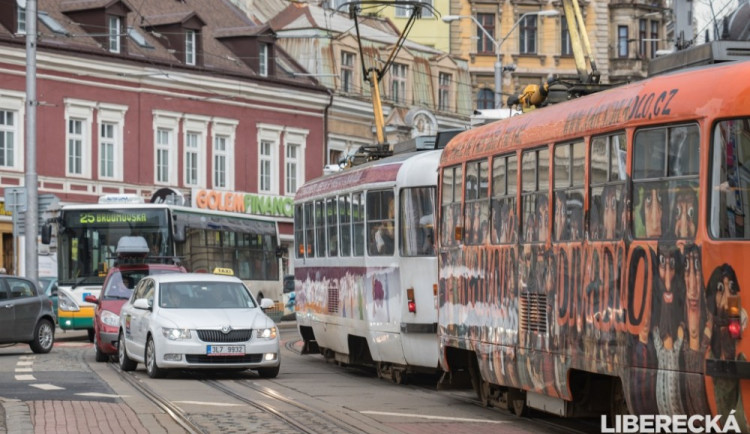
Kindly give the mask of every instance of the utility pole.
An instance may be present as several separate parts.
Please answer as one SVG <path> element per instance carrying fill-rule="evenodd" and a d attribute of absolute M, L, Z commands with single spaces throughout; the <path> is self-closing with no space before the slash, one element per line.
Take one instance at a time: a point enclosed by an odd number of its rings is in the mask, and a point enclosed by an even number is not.
<path fill-rule="evenodd" d="M 26 42 L 26 102 L 27 106 L 26 119 L 26 166 L 25 183 L 28 201 L 25 217 L 25 276 L 33 281 L 38 281 L 38 243 L 37 239 L 38 231 L 38 182 L 36 158 L 36 109 L 37 105 L 36 84 L 36 56 L 37 34 L 37 0 L 26 0 L 26 19 L 27 23 Z"/>

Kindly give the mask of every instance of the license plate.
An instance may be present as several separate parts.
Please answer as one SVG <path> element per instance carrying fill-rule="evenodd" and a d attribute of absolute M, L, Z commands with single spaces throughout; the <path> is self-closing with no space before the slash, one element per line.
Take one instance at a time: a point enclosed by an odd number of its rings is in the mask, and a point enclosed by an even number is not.
<path fill-rule="evenodd" d="M 240 356 L 245 354 L 245 345 L 207 345 L 207 356 Z"/>

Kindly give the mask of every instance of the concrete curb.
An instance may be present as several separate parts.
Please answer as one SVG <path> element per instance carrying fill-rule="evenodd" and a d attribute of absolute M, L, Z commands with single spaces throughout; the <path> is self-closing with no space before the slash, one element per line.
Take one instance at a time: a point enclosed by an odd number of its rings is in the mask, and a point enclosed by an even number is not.
<path fill-rule="evenodd" d="M 13 399 L 8 399 L 0 397 L 0 404 L 3 408 L 5 416 L 4 424 L 8 434 L 34 434 L 34 427 L 31 419 L 29 407 L 25 402 Z"/>

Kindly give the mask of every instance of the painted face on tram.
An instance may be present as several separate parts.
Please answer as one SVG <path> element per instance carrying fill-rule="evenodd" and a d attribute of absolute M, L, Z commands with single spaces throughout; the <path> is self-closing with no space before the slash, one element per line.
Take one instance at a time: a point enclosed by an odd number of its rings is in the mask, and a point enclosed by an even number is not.
<path fill-rule="evenodd" d="M 555 213 L 554 222 L 555 240 L 560 240 L 562 239 L 565 226 L 566 211 L 565 206 L 565 201 L 561 195 L 557 195 L 555 201 Z"/>
<path fill-rule="evenodd" d="M 686 287 L 686 303 L 689 337 L 692 339 L 698 339 L 700 335 L 700 329 L 701 311 L 703 304 L 701 298 L 703 295 L 702 286 L 701 263 L 699 253 L 693 249 L 689 249 L 685 255 L 684 266 L 684 275 Z"/>
<path fill-rule="evenodd" d="M 682 192 L 677 196 L 674 211 L 674 232 L 676 237 L 681 238 L 690 238 L 694 236 L 696 232 L 696 217 L 697 213 L 696 198 L 692 192 Z"/>
<path fill-rule="evenodd" d="M 662 225 L 661 225 L 663 213 L 662 202 L 662 198 L 657 189 L 649 189 L 647 188 L 644 193 L 645 194 L 643 202 L 644 222 L 646 234 L 646 238 L 654 238 L 661 237 L 662 233 Z"/>
<path fill-rule="evenodd" d="M 604 203 L 603 220 L 604 237 L 607 239 L 614 239 L 616 234 L 617 210 L 617 198 L 614 190 L 609 190 L 604 195 L 603 199 Z"/>
<path fill-rule="evenodd" d="M 724 276 L 717 288 L 716 295 L 716 305 L 719 312 L 725 312 L 728 306 L 728 298 L 729 296 L 737 293 L 737 289 L 735 286 L 735 282 L 727 276 Z"/>
<path fill-rule="evenodd" d="M 542 242 L 546 242 L 547 232 L 549 221 L 549 209 L 546 200 L 540 203 L 538 210 L 538 220 L 537 225 L 538 237 L 538 241 Z"/>
<path fill-rule="evenodd" d="M 672 303 L 674 299 L 674 294 L 672 286 L 675 273 L 675 258 L 672 254 L 659 253 L 659 274 L 664 284 L 663 302 L 667 304 Z"/>

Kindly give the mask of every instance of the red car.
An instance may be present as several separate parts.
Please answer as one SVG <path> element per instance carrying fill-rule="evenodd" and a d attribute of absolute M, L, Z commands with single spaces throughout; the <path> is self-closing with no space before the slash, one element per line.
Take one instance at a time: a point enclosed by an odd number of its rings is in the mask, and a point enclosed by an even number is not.
<path fill-rule="evenodd" d="M 136 284 L 144 277 L 149 275 L 173 273 L 186 273 L 185 268 L 179 265 L 156 263 L 146 263 L 142 264 L 130 264 L 115 266 L 110 269 L 103 285 L 99 300 L 96 296 L 87 296 L 86 301 L 96 304 L 94 322 L 95 337 L 94 341 L 96 353 L 96 362 L 106 362 L 113 355 L 117 355 L 117 344 L 120 321 L 119 315 L 123 304 L 129 299 Z"/>

